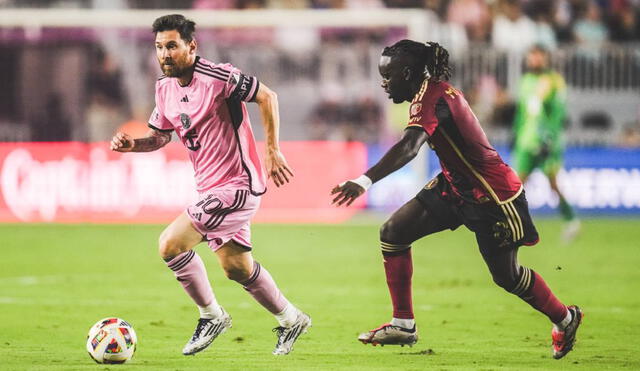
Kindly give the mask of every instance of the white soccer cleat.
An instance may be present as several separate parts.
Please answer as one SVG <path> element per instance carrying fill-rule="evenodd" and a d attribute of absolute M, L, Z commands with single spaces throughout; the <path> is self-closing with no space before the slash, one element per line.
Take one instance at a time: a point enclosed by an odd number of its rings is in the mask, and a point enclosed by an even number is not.
<path fill-rule="evenodd" d="M 232 321 L 230 315 L 225 312 L 221 306 L 222 314 L 219 318 L 209 319 L 200 318 L 192 337 L 185 346 L 182 351 L 184 355 L 193 355 L 207 348 L 217 337 L 228 329 L 232 327 Z"/>
<path fill-rule="evenodd" d="M 298 311 L 296 320 L 291 327 L 282 327 L 282 326 L 274 328 L 273 331 L 277 333 L 278 340 L 275 348 L 272 353 L 275 355 L 285 355 L 289 353 L 293 350 L 293 346 L 298 337 L 302 334 L 307 332 L 308 328 L 312 326 L 311 318 L 306 314 L 300 311 Z"/>
<path fill-rule="evenodd" d="M 365 333 L 363 333 L 358 336 L 358 340 L 364 344 L 372 344 L 373 346 L 380 345 L 382 346 L 387 345 L 399 345 L 403 346 L 405 345 L 412 346 L 417 343 L 418 339 L 417 329 L 415 325 L 412 329 L 409 329 L 398 326 L 391 325 L 389 322 L 379 327 Z"/>

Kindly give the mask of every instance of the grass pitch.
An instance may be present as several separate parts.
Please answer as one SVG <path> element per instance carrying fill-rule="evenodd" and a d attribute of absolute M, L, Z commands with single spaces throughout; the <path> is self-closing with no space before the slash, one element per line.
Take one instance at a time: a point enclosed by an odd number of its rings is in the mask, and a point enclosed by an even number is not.
<path fill-rule="evenodd" d="M 181 349 L 195 327 L 197 311 L 157 254 L 156 241 L 163 226 L 27 225 L 0 225 L 0 370 L 340 370 L 423 370 L 503 370 L 552 369 L 575 370 L 640 370 L 640 294 L 640 220 L 585 220 L 581 236 L 571 246 L 560 245 L 561 223 L 552 219 L 537 222 L 543 241 L 536 247 L 521 249 L 520 262 L 538 271 L 563 302 L 580 304 L 586 313 L 575 350 L 560 362 L 550 358 L 550 326 L 545 317 L 493 284 L 469 231 L 444 232 L 424 239 L 414 245 L 414 302 L 421 341 L 412 348 L 364 346 L 355 340 L 358 333 L 390 320 L 390 306 L 377 239 L 378 225 L 317 226 L 259 225 L 253 226 L 254 256 L 271 272 L 288 298 L 313 317 L 313 329 L 299 340 L 290 356 L 276 358 L 270 354 L 275 342 L 275 320 L 238 285 L 224 278 L 212 253 L 203 244 L 196 248 L 206 263 L 218 300 L 233 317 L 233 328 L 214 342 L 211 348 L 193 357 L 181 356 Z M 124 365 L 96 365 L 84 351 L 87 330 L 96 320 L 108 316 L 120 316 L 134 325 L 140 341 L 132 362 Z"/>

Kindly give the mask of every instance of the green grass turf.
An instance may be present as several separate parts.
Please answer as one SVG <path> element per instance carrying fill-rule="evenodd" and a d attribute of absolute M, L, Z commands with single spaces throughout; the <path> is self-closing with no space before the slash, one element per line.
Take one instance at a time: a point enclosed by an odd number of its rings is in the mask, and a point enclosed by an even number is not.
<path fill-rule="evenodd" d="M 585 220 L 581 237 L 570 246 L 560 246 L 561 222 L 541 219 L 538 224 L 543 240 L 537 247 L 521 249 L 520 262 L 537 270 L 564 302 L 581 304 L 586 314 L 575 351 L 559 362 L 550 358 L 550 325 L 545 318 L 515 297 L 494 286 L 475 246 L 472 234 L 463 229 L 427 237 L 414 245 L 414 300 L 421 341 L 412 348 L 364 346 L 355 340 L 357 333 L 374 327 L 390 319 L 390 307 L 377 240 L 378 225 L 313 226 L 257 225 L 253 227 L 254 256 L 269 269 L 287 296 L 313 317 L 313 329 L 298 341 L 295 351 L 287 357 L 272 357 L 274 319 L 235 283 L 225 279 L 213 255 L 202 245 L 196 249 L 206 262 L 219 301 L 233 317 L 233 328 L 204 352 L 193 357 L 182 356 L 180 352 L 196 323 L 197 311 L 156 253 L 156 240 L 163 226 L 29 225 L 0 225 L 0 370 L 335 370 L 340 369 L 453 370 L 614 369 L 625 370 L 640 369 L 640 295 L 640 220 Z M 125 365 L 96 365 L 84 351 L 87 330 L 96 320 L 108 316 L 119 316 L 133 323 L 140 343 L 132 362 Z"/>

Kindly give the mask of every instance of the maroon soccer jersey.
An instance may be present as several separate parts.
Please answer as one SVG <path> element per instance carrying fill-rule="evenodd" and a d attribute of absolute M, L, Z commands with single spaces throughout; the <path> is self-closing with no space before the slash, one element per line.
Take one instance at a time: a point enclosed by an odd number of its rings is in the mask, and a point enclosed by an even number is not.
<path fill-rule="evenodd" d="M 476 117 L 462 94 L 446 82 L 430 82 L 426 80 L 414 98 L 410 107 L 410 120 L 407 127 L 421 127 L 427 132 L 429 145 L 436 153 L 440 161 L 443 174 L 456 195 L 466 200 L 481 202 L 492 200 L 499 204 L 511 201 L 521 193 L 522 183 L 516 174 L 502 159 L 489 142 Z"/>

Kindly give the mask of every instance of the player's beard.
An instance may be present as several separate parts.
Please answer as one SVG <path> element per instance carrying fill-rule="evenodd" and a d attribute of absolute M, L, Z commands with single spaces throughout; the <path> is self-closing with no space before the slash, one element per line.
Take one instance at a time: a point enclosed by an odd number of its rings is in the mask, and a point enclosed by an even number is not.
<path fill-rule="evenodd" d="M 179 78 L 185 75 L 191 66 L 190 66 L 186 57 L 180 57 L 177 59 L 170 59 L 169 61 L 161 62 L 161 68 L 164 74 L 168 77 L 172 77 Z"/>
<path fill-rule="evenodd" d="M 178 78 L 183 76 L 187 68 L 183 66 L 181 66 L 174 61 L 169 65 L 163 63 L 162 66 L 163 73 L 168 77 L 174 77 Z"/>

